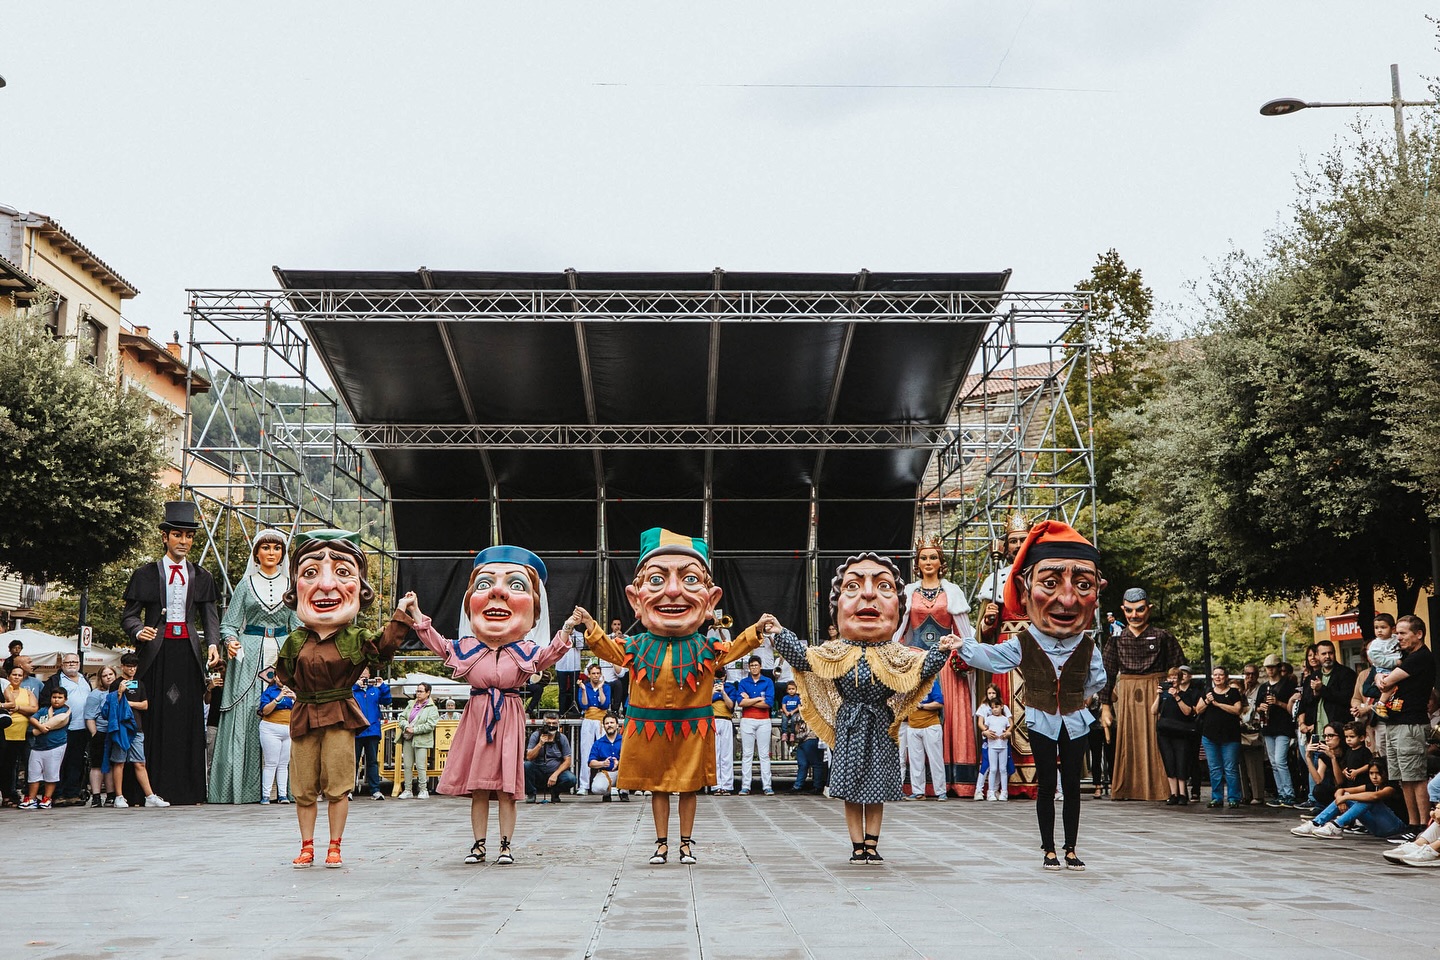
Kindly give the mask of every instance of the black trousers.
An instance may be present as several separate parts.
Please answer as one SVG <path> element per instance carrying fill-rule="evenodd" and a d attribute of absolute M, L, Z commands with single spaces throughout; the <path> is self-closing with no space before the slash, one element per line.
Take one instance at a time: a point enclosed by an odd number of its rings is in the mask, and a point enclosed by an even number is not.
<path fill-rule="evenodd" d="M 557 670 L 556 675 L 558 683 L 558 712 L 562 717 L 571 715 L 576 709 L 576 691 L 578 672 L 562 671 Z"/>
<path fill-rule="evenodd" d="M 66 751 L 62 760 L 59 794 L 60 799 L 72 799 L 79 798 L 86 781 L 88 747 L 91 736 L 87 728 L 81 728 L 68 730 L 67 736 Z"/>
<path fill-rule="evenodd" d="M 1043 851 L 1055 851 L 1054 836 L 1055 790 L 1058 779 L 1063 788 L 1062 817 L 1066 850 L 1074 849 L 1077 841 L 1081 802 L 1080 783 L 1088 736 L 1075 740 L 1070 739 L 1068 732 L 1062 725 L 1059 741 L 1052 740 L 1032 730 L 1029 735 L 1035 764 L 1037 788 L 1036 809 Z"/>

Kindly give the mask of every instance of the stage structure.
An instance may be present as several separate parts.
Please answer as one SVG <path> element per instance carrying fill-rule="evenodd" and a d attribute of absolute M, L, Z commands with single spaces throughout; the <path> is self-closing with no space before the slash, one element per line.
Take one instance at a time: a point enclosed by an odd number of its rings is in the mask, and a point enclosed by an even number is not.
<path fill-rule="evenodd" d="M 1088 475 L 1089 445 L 1033 442 L 1026 391 L 1007 371 L 1058 355 L 1068 358 L 1050 385 L 1087 370 L 1086 304 L 1073 293 L 1007 293 L 1008 272 L 960 274 L 551 273 L 293 271 L 276 268 L 280 290 L 191 290 L 191 363 L 215 383 L 215 409 L 194 424 L 188 455 L 240 464 L 247 496 L 233 504 L 186 476 L 211 525 L 252 531 L 256 523 L 292 529 L 359 523 L 369 548 L 394 570 L 394 593 L 414 589 L 444 623 L 454 617 L 475 550 L 499 541 L 525 544 L 548 560 L 552 616 L 562 617 L 575 602 L 631 623 L 623 592 L 633 575 L 640 531 L 655 524 L 706 535 L 728 610 L 741 622 L 768 610 L 811 636 L 823 633 L 831 571 L 841 557 L 866 548 L 905 556 L 919 531 L 945 530 L 961 562 L 1009 505 L 1048 504 L 1069 519 L 1091 498 L 1088 478 L 1057 499 L 1061 476 Z M 246 409 L 264 428 L 245 438 Z M 213 537 L 218 549 L 247 539 Z"/>

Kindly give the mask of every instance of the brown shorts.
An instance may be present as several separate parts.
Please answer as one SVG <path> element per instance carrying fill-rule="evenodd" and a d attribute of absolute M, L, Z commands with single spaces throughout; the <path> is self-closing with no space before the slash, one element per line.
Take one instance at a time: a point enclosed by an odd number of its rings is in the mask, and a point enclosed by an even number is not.
<path fill-rule="evenodd" d="M 329 802 L 343 800 L 354 787 L 356 767 L 354 731 L 338 726 L 330 726 L 291 739 L 290 790 L 298 805 L 315 805 L 322 793 Z"/>

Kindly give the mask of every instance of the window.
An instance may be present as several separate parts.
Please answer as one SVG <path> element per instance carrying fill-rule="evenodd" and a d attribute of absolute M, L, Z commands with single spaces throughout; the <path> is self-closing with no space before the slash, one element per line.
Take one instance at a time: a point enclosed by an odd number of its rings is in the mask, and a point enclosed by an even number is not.
<path fill-rule="evenodd" d="M 81 322 L 77 331 L 77 356 L 85 362 L 95 366 L 99 366 L 104 339 L 104 328 L 87 314 L 82 316 Z"/>

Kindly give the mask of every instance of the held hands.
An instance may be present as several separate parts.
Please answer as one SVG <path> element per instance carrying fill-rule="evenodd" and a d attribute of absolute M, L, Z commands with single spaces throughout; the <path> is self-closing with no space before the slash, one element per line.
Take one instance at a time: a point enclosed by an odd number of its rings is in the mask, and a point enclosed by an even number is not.
<path fill-rule="evenodd" d="M 960 648 L 962 641 L 960 637 L 952 633 L 946 635 L 940 639 L 937 645 L 942 651 L 948 652 L 952 652 Z"/>
<path fill-rule="evenodd" d="M 775 634 L 780 632 L 784 629 L 777 618 L 773 614 L 767 613 L 763 613 L 755 625 L 755 628 L 758 633 L 765 634 Z"/>
<path fill-rule="evenodd" d="M 595 626 L 594 618 L 586 609 L 577 605 L 562 626 L 562 630 L 567 633 L 581 626 L 586 633 Z"/>
<path fill-rule="evenodd" d="M 406 593 L 397 604 L 396 611 L 405 614 L 412 619 L 418 619 L 423 615 L 420 610 L 418 603 L 418 599 L 415 593 L 412 591 Z"/>

